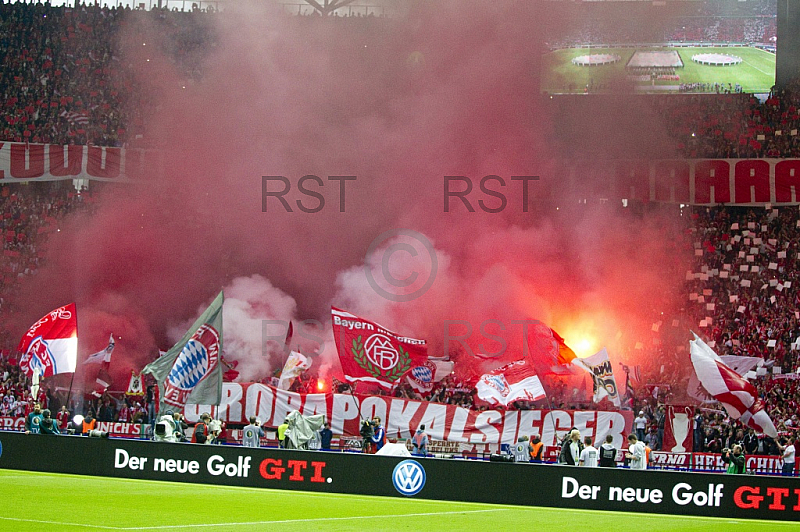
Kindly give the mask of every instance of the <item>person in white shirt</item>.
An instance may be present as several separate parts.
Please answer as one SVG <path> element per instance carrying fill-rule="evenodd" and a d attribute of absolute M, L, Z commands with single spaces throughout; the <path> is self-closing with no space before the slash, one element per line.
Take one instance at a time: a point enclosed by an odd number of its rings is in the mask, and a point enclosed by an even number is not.
<path fill-rule="evenodd" d="M 794 476 L 796 452 L 795 443 L 796 439 L 794 436 L 790 436 L 785 447 L 778 442 L 778 447 L 783 455 L 782 475 L 787 476 Z"/>
<path fill-rule="evenodd" d="M 597 467 L 598 463 L 598 451 L 592 444 L 592 438 L 587 435 L 584 439 L 584 448 L 581 452 L 579 465 L 583 467 Z"/>
<path fill-rule="evenodd" d="M 643 441 L 646 433 L 646 428 L 648 420 L 646 416 L 644 415 L 644 411 L 640 411 L 638 416 L 634 420 L 634 427 L 636 431 L 637 440 Z"/>
<path fill-rule="evenodd" d="M 647 469 L 647 459 L 645 446 L 643 442 L 638 441 L 636 435 L 632 433 L 628 436 L 629 450 L 625 457 L 629 459 L 630 469 L 636 469 L 643 470 Z"/>

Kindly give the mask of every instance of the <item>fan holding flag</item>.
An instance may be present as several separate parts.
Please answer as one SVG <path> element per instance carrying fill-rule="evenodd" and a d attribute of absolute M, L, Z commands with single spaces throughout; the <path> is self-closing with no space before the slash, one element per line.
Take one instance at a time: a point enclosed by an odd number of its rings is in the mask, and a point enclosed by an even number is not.
<path fill-rule="evenodd" d="M 758 395 L 757 391 L 753 385 L 725 364 L 713 350 L 694 333 L 695 340 L 690 341 L 691 360 L 698 379 L 707 392 L 723 405 L 730 416 L 774 439 L 778 436 L 776 428 L 766 411 L 764 403 Z"/>
<path fill-rule="evenodd" d="M 222 387 L 222 366 L 219 361 L 222 350 L 222 322 L 223 294 L 221 291 L 214 300 L 193 324 L 180 340 L 165 354 L 143 368 L 142 375 L 151 373 L 157 382 L 160 401 L 159 412 L 164 411 L 166 404 L 181 410 L 187 402 L 214 406 L 220 404 Z"/>
<path fill-rule="evenodd" d="M 18 346 L 18 350 L 22 355 L 19 362 L 22 372 L 31 379 L 36 372 L 42 379 L 51 376 L 61 373 L 74 373 L 77 360 L 77 319 L 75 303 L 56 308 L 32 325 L 22 338 Z"/>

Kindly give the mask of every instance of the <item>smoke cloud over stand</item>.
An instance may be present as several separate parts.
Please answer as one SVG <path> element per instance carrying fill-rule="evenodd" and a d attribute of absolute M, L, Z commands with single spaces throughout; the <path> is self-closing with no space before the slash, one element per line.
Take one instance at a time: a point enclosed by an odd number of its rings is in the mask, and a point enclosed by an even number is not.
<path fill-rule="evenodd" d="M 517 358 L 523 346 L 522 330 L 505 324 L 533 318 L 551 325 L 568 339 L 589 336 L 613 353 L 621 330 L 624 340 L 652 326 L 643 320 L 661 305 L 666 312 L 674 306 L 668 295 L 681 279 L 680 254 L 667 235 L 676 233 L 675 215 L 656 208 L 634 213 L 607 206 L 581 207 L 552 200 L 561 186 L 550 170 L 559 153 L 551 140 L 562 125 L 553 122 L 550 104 L 540 98 L 536 72 L 539 56 L 537 2 L 412 2 L 405 18 L 324 20 L 313 17 L 289 17 L 258 2 L 238 2 L 227 13 L 200 16 L 215 45 L 206 47 L 189 82 L 181 62 L 160 50 L 176 48 L 162 21 L 143 13 L 121 35 L 124 60 L 142 90 L 151 96 L 144 133 L 146 145 L 170 153 L 163 174 L 136 185 L 104 187 L 98 213 L 74 216 L 50 246 L 47 267 L 25 287 L 27 306 L 19 317 L 21 330 L 50 308 L 74 299 L 78 305 L 82 354 L 101 349 L 110 331 L 121 336 L 112 367 L 115 376 L 142 366 L 174 342 L 220 289 L 225 289 L 225 357 L 239 362 L 240 379 L 263 379 L 281 364 L 279 352 L 262 353 L 261 319 L 319 320 L 319 334 L 329 331 L 331 303 L 410 336 L 428 339 L 430 355 L 446 355 L 444 326 L 448 320 L 467 321 L 475 332 L 468 345 L 496 352 L 499 344 L 478 333 L 483 320 L 496 320 L 486 330 L 509 341 L 504 359 Z M 413 301 L 395 302 L 379 295 L 367 280 L 364 269 L 383 274 L 381 256 L 365 257 L 371 243 L 383 232 L 400 228 L 416 231 L 429 238 L 438 259 L 438 271 L 432 287 Z M 444 176 L 464 176 L 472 182 L 471 213 L 457 197 L 444 212 Z M 386 263 L 396 279 L 430 268 L 420 257 L 396 251 Z M 339 371 L 331 338 L 317 350 L 315 366 L 325 375 Z M 291 189 L 283 196 L 292 212 L 275 196 L 264 197 L 263 176 L 284 177 Z M 501 176 L 487 186 L 506 195 L 507 205 L 499 212 L 484 212 L 478 202 L 497 210 L 502 200 L 481 190 L 482 177 Z M 511 176 L 541 175 L 530 187 L 529 203 L 523 204 L 521 184 Z M 284 180 L 268 180 L 270 193 L 283 190 Z M 355 176 L 355 181 L 330 180 L 331 176 Z"/>

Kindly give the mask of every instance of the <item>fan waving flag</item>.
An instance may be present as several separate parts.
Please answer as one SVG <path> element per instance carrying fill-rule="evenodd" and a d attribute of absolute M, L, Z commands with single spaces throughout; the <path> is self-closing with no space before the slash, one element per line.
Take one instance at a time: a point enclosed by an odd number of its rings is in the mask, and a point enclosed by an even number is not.
<path fill-rule="evenodd" d="M 523 359 L 503 366 L 481 376 L 476 385 L 477 394 L 480 399 L 494 405 L 501 405 L 506 406 L 517 400 L 534 401 L 547 397 L 542 384 L 532 364 Z"/>
<path fill-rule="evenodd" d="M 410 386 L 418 392 L 428 393 L 433 390 L 434 383 L 439 382 L 453 372 L 454 362 L 450 361 L 443 361 L 429 358 L 423 365 L 412 367 L 406 378 Z"/>
<path fill-rule="evenodd" d="M 107 346 L 104 350 L 100 351 L 89 356 L 82 364 L 89 364 L 110 363 L 112 354 L 115 347 L 115 342 L 112 333 L 109 338 L 109 342 Z"/>
<path fill-rule="evenodd" d="M 194 323 L 181 340 L 176 343 L 167 353 L 148 365 L 142 370 L 142 374 L 152 374 L 158 383 L 161 403 L 181 408 L 187 403 L 209 405 L 219 405 L 221 400 L 222 382 L 222 366 L 219 361 L 222 350 L 222 318 L 223 294 L 222 291 Z"/>
<path fill-rule="evenodd" d="M 723 405 L 730 416 L 755 429 L 773 438 L 777 437 L 776 427 L 765 410 L 765 406 L 753 385 L 725 364 L 715 352 L 694 333 L 695 340 L 690 343 L 691 360 L 698 379 L 704 388 L 718 401 Z"/>
<path fill-rule="evenodd" d="M 295 379 L 305 371 L 310 368 L 312 362 L 310 359 L 298 352 L 292 351 L 287 359 L 282 371 L 278 385 L 278 389 L 288 390 L 291 386 Z"/>
<path fill-rule="evenodd" d="M 581 361 L 570 347 L 566 345 L 565 340 L 554 330 L 543 323 L 537 322 L 529 329 L 527 340 L 527 347 L 533 360 L 542 373 L 560 375 L 579 374 L 578 369 L 588 372 L 589 370 Z"/>
<path fill-rule="evenodd" d="M 342 310 L 332 307 L 333 333 L 343 372 L 348 382 L 367 382 L 377 384 L 388 389 L 394 388 L 412 367 L 423 365 L 427 360 L 426 341 L 399 335 L 373 322 L 364 319 Z"/>
<path fill-rule="evenodd" d="M 75 303 L 73 303 L 56 309 L 47 314 L 30 327 L 19 343 L 18 350 L 22 355 L 20 359 L 20 368 L 29 378 L 36 372 L 42 377 L 47 377 L 61 373 L 74 372 L 77 364 L 77 319 Z"/>
<path fill-rule="evenodd" d="M 601 401 L 606 396 L 615 406 L 620 407 L 621 403 L 609 356 L 605 348 L 591 356 L 581 360 L 590 370 L 593 378 L 593 401 L 596 403 Z"/>
<path fill-rule="evenodd" d="M 141 374 L 137 374 L 131 369 L 131 375 L 126 395 L 131 396 L 140 396 L 144 395 L 144 391 Z"/>

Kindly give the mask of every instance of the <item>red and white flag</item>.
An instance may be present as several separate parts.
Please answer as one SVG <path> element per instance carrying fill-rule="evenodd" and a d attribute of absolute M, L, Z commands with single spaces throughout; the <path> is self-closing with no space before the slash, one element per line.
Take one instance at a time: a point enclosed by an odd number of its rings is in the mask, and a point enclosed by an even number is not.
<path fill-rule="evenodd" d="M 77 361 L 77 348 L 78 344 L 76 308 L 74 303 L 55 309 L 33 324 L 22 338 L 18 346 L 18 350 L 22 355 L 20 359 L 20 369 L 30 378 L 36 371 L 42 378 L 61 373 L 74 372 Z"/>
<path fill-rule="evenodd" d="M 718 401 L 723 405 L 730 416 L 739 420 L 746 425 L 773 438 L 777 438 L 777 429 L 765 410 L 765 405 L 759 396 L 754 386 L 732 369 L 725 365 L 718 355 L 693 332 L 695 339 L 690 344 L 691 359 L 698 379 L 704 388 Z"/>
<path fill-rule="evenodd" d="M 533 366 L 525 358 L 503 366 L 481 376 L 476 385 L 477 394 L 480 399 L 494 405 L 501 405 L 506 406 L 517 400 L 534 401 L 547 397 L 542 384 Z"/>
<path fill-rule="evenodd" d="M 279 382 L 277 388 L 284 390 L 288 390 L 296 378 L 311 367 L 312 362 L 309 358 L 298 352 L 292 351 L 289 355 L 281 373 Z"/>
<path fill-rule="evenodd" d="M 144 388 L 141 374 L 134 373 L 136 372 L 131 369 L 131 375 L 126 395 L 131 396 L 140 396 L 144 395 Z"/>
<path fill-rule="evenodd" d="M 537 362 L 542 371 L 548 374 L 565 375 L 580 374 L 580 370 L 586 372 L 590 371 L 570 347 L 566 345 L 565 340 L 553 329 L 542 323 L 536 323 L 528 330 L 527 347 L 533 360 Z"/>
<path fill-rule="evenodd" d="M 412 367 L 423 365 L 427 360 L 426 341 L 399 335 L 380 325 L 342 310 L 332 307 L 333 333 L 343 372 L 348 383 L 365 382 L 376 384 L 388 389 L 394 388 Z"/>

